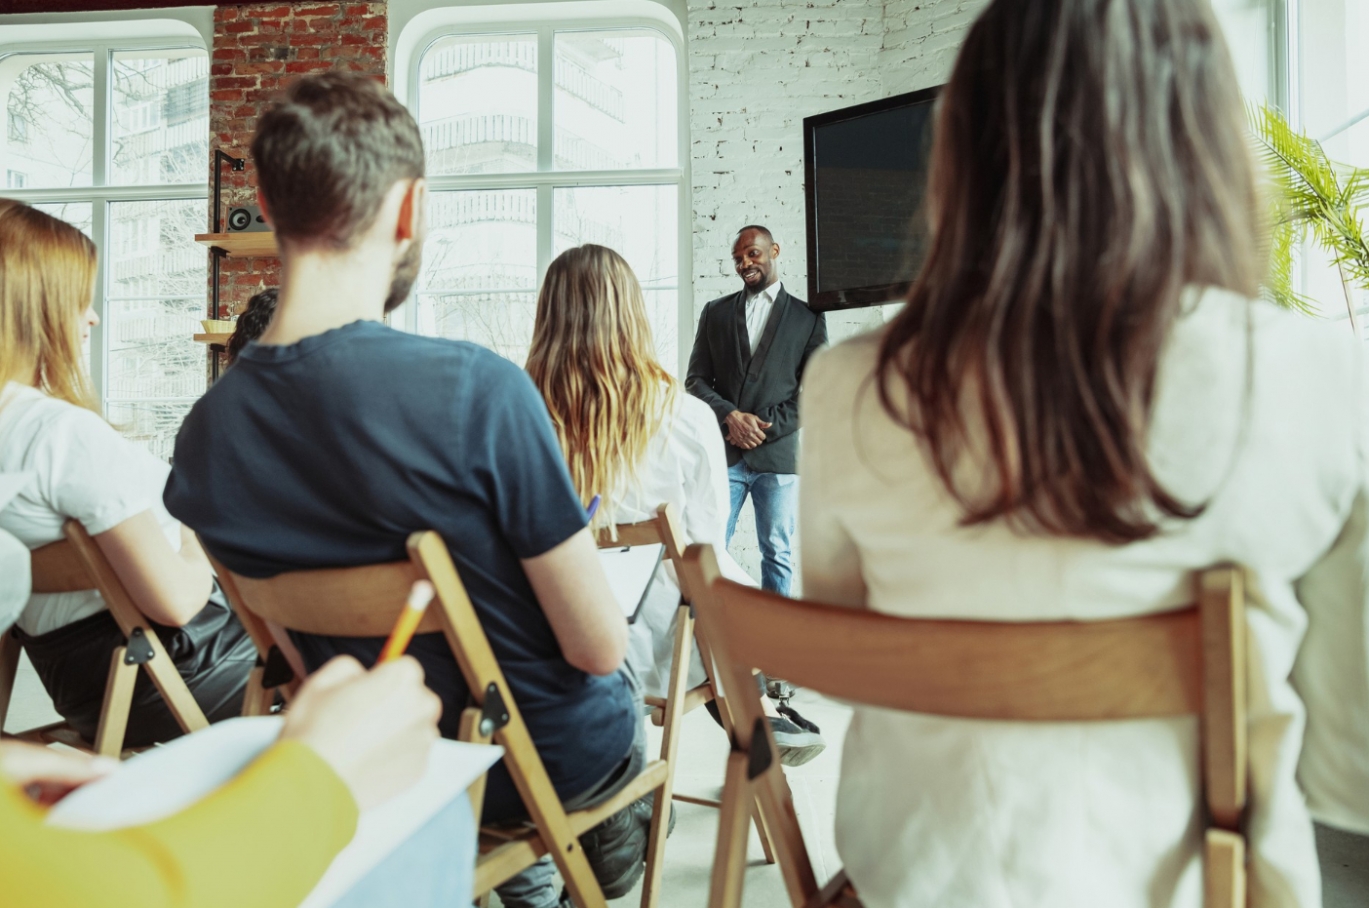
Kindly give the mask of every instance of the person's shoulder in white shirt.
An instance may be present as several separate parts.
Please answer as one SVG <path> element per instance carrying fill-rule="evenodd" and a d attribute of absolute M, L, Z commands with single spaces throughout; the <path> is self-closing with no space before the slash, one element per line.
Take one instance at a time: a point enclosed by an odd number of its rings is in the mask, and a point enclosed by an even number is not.
<path fill-rule="evenodd" d="M 105 532 L 143 511 L 152 510 L 174 550 L 180 550 L 179 524 L 165 512 L 161 499 L 169 467 L 123 437 L 95 412 L 50 396 L 33 387 L 11 382 L 0 393 L 0 472 L 25 472 L 33 477 L 0 512 L 0 527 L 33 549 L 63 538 L 62 524 L 74 517 L 94 536 Z M 19 623 L 27 633 L 38 635 L 93 614 L 105 607 L 97 594 L 86 592 L 33 596 Z"/>

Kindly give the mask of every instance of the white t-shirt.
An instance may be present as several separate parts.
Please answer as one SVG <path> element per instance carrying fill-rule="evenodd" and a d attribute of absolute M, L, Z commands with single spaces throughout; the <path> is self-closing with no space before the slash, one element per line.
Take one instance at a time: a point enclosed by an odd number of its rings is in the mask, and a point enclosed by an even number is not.
<path fill-rule="evenodd" d="M 725 451 L 716 415 L 704 402 L 679 389 L 674 408 L 650 442 L 646 457 L 635 478 L 614 496 L 613 518 L 618 524 L 650 520 L 663 502 L 675 505 L 686 544 L 712 544 L 717 554 L 721 571 L 728 579 L 754 586 L 754 582 L 726 551 L 726 524 L 731 510 Z M 647 696 L 666 696 L 674 640 L 674 623 L 681 596 L 672 564 L 666 563 L 630 629 L 628 656 Z M 703 666 L 695 650 L 687 683 L 690 688 L 704 681 Z"/>
<path fill-rule="evenodd" d="M 68 518 L 78 519 L 90 534 L 98 535 L 151 508 L 174 550 L 180 550 L 180 525 L 164 509 L 161 498 L 170 467 L 128 441 L 96 413 L 51 397 L 36 388 L 9 382 L 0 393 L 0 473 L 30 473 L 33 477 L 0 512 L 0 528 L 15 536 L 32 550 L 63 538 L 62 526 Z M 32 595 L 16 624 L 32 636 L 47 633 L 103 610 L 106 604 L 95 590 L 66 593 Z"/>

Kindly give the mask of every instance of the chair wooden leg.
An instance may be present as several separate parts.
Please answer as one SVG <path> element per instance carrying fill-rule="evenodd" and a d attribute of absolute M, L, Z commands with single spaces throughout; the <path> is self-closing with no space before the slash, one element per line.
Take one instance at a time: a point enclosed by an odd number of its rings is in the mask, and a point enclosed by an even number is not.
<path fill-rule="evenodd" d="M 458 740 L 471 743 L 489 745 L 491 736 L 481 734 L 479 729 L 482 713 L 481 709 L 469 707 L 463 710 L 458 732 Z M 488 773 L 483 773 L 468 787 L 468 796 L 472 807 L 477 828 L 479 828 L 483 812 L 483 801 Z"/>
<path fill-rule="evenodd" d="M 1204 862 L 1205 894 L 1204 908 L 1246 908 L 1246 898 L 1245 841 L 1239 834 L 1219 829 L 1209 829 L 1206 834 Z"/>
<path fill-rule="evenodd" d="M 663 734 L 660 757 L 668 766 L 664 782 L 654 793 L 653 806 L 641 900 L 641 908 L 655 908 L 659 903 L 660 885 L 672 806 L 673 782 L 676 768 L 681 724 L 684 715 L 692 644 L 694 637 L 694 620 L 688 606 L 678 608 L 673 651 L 673 659 L 665 705 L 663 709 Z"/>
<path fill-rule="evenodd" d="M 763 851 L 765 862 L 770 865 L 776 864 L 775 847 L 770 832 L 760 805 L 759 798 L 753 798 L 752 809 L 752 821 L 755 826 Z"/>
<path fill-rule="evenodd" d="M 3 729 L 16 680 L 21 651 L 19 641 L 8 631 L 0 631 L 0 729 Z"/>
<path fill-rule="evenodd" d="M 98 754 L 116 759 L 120 757 L 130 714 L 134 688 L 137 677 L 137 665 L 125 664 L 126 647 L 121 646 L 116 648 L 112 654 L 95 744 L 95 749 Z"/>
<path fill-rule="evenodd" d="M 535 826 L 553 857 L 569 895 L 578 908 L 607 908 L 607 903 L 578 838 L 571 829 L 566 813 L 545 771 L 529 772 L 527 768 L 540 768 L 540 761 L 529 733 L 520 720 L 496 731 L 496 739 L 505 749 L 505 763 Z"/>
<path fill-rule="evenodd" d="M 740 908 L 746 856 L 750 812 L 748 806 L 754 799 L 748 777 L 748 759 L 745 753 L 733 751 L 728 758 L 712 875 L 710 885 L 709 908 Z"/>
<path fill-rule="evenodd" d="M 146 628 L 145 636 L 153 651 L 153 658 L 143 663 L 143 667 L 148 673 L 182 730 L 187 734 L 207 728 L 209 724 L 204 714 L 161 641 L 151 629 Z"/>
<path fill-rule="evenodd" d="M 273 692 L 263 687 L 262 682 L 265 670 L 263 666 L 256 666 L 250 671 L 243 701 L 242 715 L 248 717 L 269 715 L 273 697 Z"/>

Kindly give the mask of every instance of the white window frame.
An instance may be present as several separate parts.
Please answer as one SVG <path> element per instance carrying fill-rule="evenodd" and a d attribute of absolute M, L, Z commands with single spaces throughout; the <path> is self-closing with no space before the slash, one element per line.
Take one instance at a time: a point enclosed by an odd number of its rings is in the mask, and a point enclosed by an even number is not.
<path fill-rule="evenodd" d="M 538 118 L 537 167 L 536 171 L 458 175 L 428 175 L 427 180 L 430 192 L 491 189 L 535 189 L 537 210 L 537 273 L 539 286 L 555 254 L 554 197 L 555 189 L 610 186 L 677 186 L 677 321 L 678 375 L 685 376 L 694 330 L 692 287 L 692 230 L 689 169 L 689 139 L 688 62 L 682 38 L 655 18 L 578 16 L 535 21 L 513 18 L 449 24 L 426 33 L 405 62 L 407 77 L 407 106 L 418 118 L 422 60 L 435 44 L 445 38 L 535 34 L 538 44 Z M 675 51 L 677 80 L 677 165 L 669 168 L 600 171 L 554 170 L 555 34 L 564 32 L 619 30 L 650 30 L 670 42 Z M 411 299 L 393 322 L 411 332 L 418 330 L 418 308 Z"/>
<path fill-rule="evenodd" d="M 208 210 L 209 182 L 141 185 L 109 185 L 106 179 L 112 171 L 111 109 L 112 105 L 112 66 L 114 53 L 190 49 L 210 54 L 203 41 L 187 36 L 174 37 L 132 37 L 103 41 L 26 42 L 21 45 L 0 45 L 0 59 L 21 55 L 48 54 L 93 54 L 92 147 L 98 151 L 92 155 L 92 185 L 87 187 L 37 188 L 1 190 L 6 197 L 30 204 L 90 203 L 92 208 L 91 237 L 99 255 L 93 306 L 102 321 L 91 330 L 89 373 L 105 414 L 110 407 L 106 392 L 107 363 L 109 355 L 107 309 L 108 272 L 110 267 L 109 206 L 112 202 L 201 200 Z M 143 398 L 138 403 L 182 402 L 181 398 Z"/>

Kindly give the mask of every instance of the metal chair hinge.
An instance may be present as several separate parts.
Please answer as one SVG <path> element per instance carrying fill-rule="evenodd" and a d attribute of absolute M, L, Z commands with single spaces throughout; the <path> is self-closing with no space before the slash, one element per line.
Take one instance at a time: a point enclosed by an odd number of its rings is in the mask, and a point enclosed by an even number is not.
<path fill-rule="evenodd" d="M 495 732 L 508 724 L 511 719 L 504 700 L 498 686 L 492 681 L 486 688 L 483 703 L 481 709 L 481 717 L 479 725 L 479 733 L 484 737 L 491 737 Z"/>
<path fill-rule="evenodd" d="M 773 755 L 770 747 L 766 719 L 762 717 L 756 720 L 751 739 L 750 747 L 747 754 L 748 758 L 747 777 L 749 781 L 753 781 L 772 767 L 773 761 Z"/>
<path fill-rule="evenodd" d="M 281 650 L 278 646 L 273 645 L 270 649 L 264 663 L 258 655 L 258 665 L 264 668 L 261 683 L 263 688 L 269 689 L 281 686 L 295 679 L 295 673 Z"/>
<path fill-rule="evenodd" d="M 141 665 L 150 661 L 154 657 L 155 652 L 143 629 L 139 627 L 135 627 L 129 636 L 124 655 L 124 663 L 128 665 Z"/>

